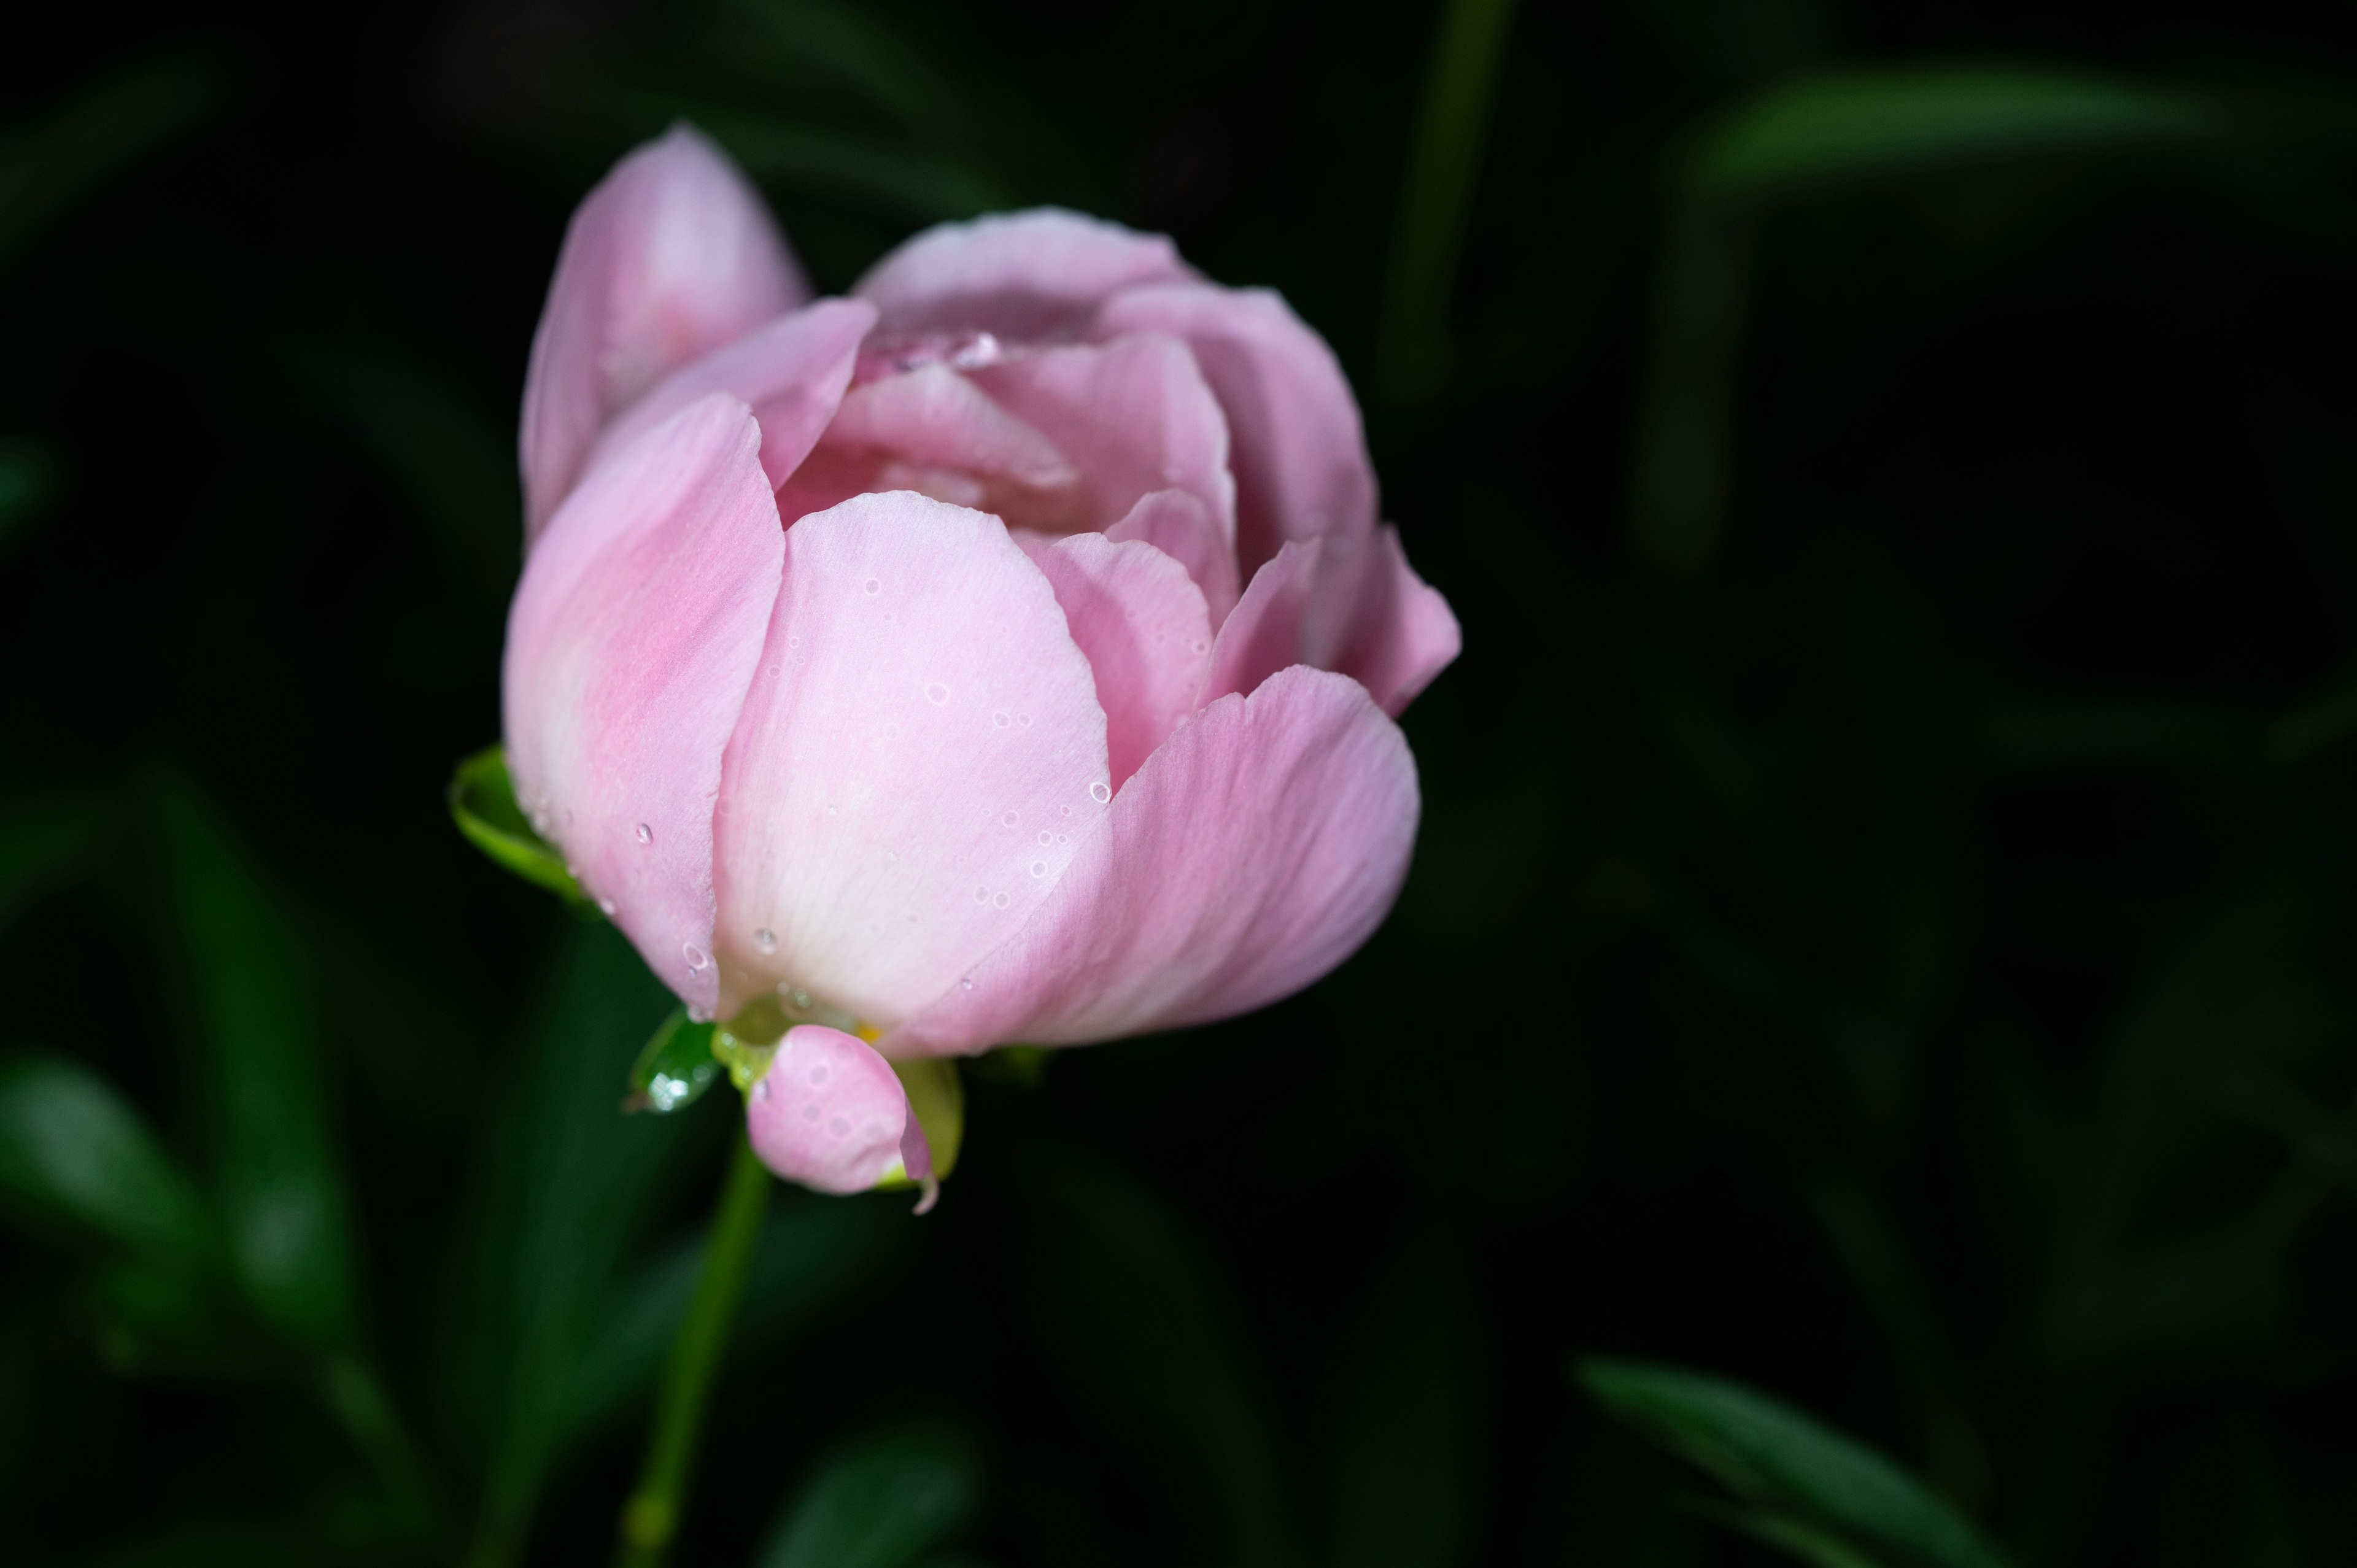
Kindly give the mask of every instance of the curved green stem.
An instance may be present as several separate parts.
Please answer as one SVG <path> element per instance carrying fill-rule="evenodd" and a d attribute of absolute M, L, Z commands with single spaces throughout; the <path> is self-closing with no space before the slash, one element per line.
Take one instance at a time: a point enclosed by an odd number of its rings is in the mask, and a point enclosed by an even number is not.
<path fill-rule="evenodd" d="M 759 1237 L 772 1179 L 740 1134 L 709 1236 L 695 1292 L 673 1344 L 658 1394 L 654 1418 L 639 1480 L 623 1511 L 617 1568 L 659 1568 L 681 1522 L 713 1383 L 735 1321 L 750 1261 Z"/>

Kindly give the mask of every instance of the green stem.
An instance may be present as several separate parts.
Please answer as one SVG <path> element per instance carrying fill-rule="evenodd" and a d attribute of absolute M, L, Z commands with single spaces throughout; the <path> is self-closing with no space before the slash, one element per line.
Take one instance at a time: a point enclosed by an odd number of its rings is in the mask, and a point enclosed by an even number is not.
<path fill-rule="evenodd" d="M 673 1344 L 657 1399 L 653 1423 L 639 1481 L 622 1514 L 618 1568 L 660 1568 L 682 1520 L 712 1387 L 736 1317 L 749 1264 L 759 1237 L 772 1178 L 740 1135 L 711 1230 L 696 1289 Z"/>
<path fill-rule="evenodd" d="M 1415 397 L 1434 391 L 1446 372 L 1450 349 L 1448 313 L 1476 177 L 1486 138 L 1496 84 L 1515 0 L 1446 0 L 1409 150 L 1384 295 L 1379 344 L 1380 366 L 1386 388 L 1395 396 Z"/>

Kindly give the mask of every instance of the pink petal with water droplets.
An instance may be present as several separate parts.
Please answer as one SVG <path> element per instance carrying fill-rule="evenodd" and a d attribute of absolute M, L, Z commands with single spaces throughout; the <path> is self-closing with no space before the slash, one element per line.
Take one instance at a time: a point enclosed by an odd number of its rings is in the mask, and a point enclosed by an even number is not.
<path fill-rule="evenodd" d="M 1379 558 L 1363 579 L 1357 630 L 1338 667 L 1361 682 L 1388 714 L 1396 716 L 1461 650 L 1460 628 L 1445 597 L 1420 579 L 1408 564 L 1395 528 L 1381 530 Z"/>
<path fill-rule="evenodd" d="M 691 405 L 601 463 L 553 518 L 527 564 L 511 611 L 502 681 L 507 755 L 520 800 L 576 866 L 585 889 L 603 901 L 658 977 L 707 1017 L 716 1003 L 718 965 L 714 961 L 713 801 L 721 783 L 723 755 L 756 669 L 779 584 L 784 544 L 770 491 L 757 459 L 758 428 L 744 403 L 717 393 Z"/>
<path fill-rule="evenodd" d="M 854 295 L 877 304 L 888 333 L 983 329 L 1015 338 L 1034 338 L 1078 330 L 1107 295 L 1124 287 L 1145 283 L 1190 279 L 1196 275 L 1178 256 L 1171 241 L 1062 209 L 1040 209 L 940 225 L 917 235 L 880 260 L 855 286 Z"/>
<path fill-rule="evenodd" d="M 1228 418 L 1237 492 L 1237 542 L 1241 571 L 1248 578 L 1287 541 L 1365 535 L 1376 523 L 1376 488 L 1357 405 L 1333 351 L 1275 292 L 1189 283 L 1134 287 L 1107 299 L 1089 334 L 1098 341 L 1142 331 L 1175 336 L 1187 341 Z"/>
<path fill-rule="evenodd" d="M 1078 525 L 1103 532 L 1122 521 L 1144 495 L 1165 489 L 1179 488 L 1202 505 L 1226 542 L 1233 539 L 1233 482 L 1228 474 L 1229 434 L 1224 416 L 1185 345 L 1173 338 L 1137 335 L 1101 346 L 1073 345 L 1052 348 L 974 370 L 968 375 L 993 401 L 1048 437 L 1080 473 L 1087 505 Z"/>
<path fill-rule="evenodd" d="M 1051 584 L 1073 639 L 1092 666 L 1098 699 L 1106 717 L 1111 782 L 1116 790 L 1181 722 L 1194 712 L 1210 666 L 1211 626 L 1203 595 L 1180 564 L 1143 542 L 1115 542 L 1100 534 L 1085 533 L 1038 544 L 1019 540 Z"/>
<path fill-rule="evenodd" d="M 670 371 L 809 299 L 810 289 L 757 193 L 720 150 L 689 126 L 682 125 L 625 156 L 576 211 L 568 228 L 530 355 L 520 438 L 529 540 L 534 539 L 579 477 L 604 424 Z"/>
<path fill-rule="evenodd" d="M 879 1053 L 853 1035 L 821 1026 L 807 1025 L 790 1029 L 780 1041 L 768 1070 L 748 1095 L 746 1108 L 748 1137 L 762 1164 L 781 1178 L 829 1194 L 846 1195 L 872 1189 L 899 1165 L 909 1178 L 921 1181 L 931 1176 L 930 1150 L 899 1078 Z"/>
<path fill-rule="evenodd" d="M 1179 728 L 1123 789 L 1103 825 L 1036 916 L 970 975 L 878 1044 L 894 1058 L 974 1052 L 1006 1041 L 1078 1044 L 1211 1020 L 1263 1005 L 1318 980 L 1360 945 L 1389 910 L 1406 871 L 1419 810 L 1415 768 L 1403 736 L 1354 681 L 1329 672 L 1297 668 L 1275 675 L 1250 696 L 1224 697 Z"/>
<path fill-rule="evenodd" d="M 994 518 L 900 491 L 861 496 L 798 521 L 785 535 L 785 564 L 761 662 L 727 753 L 717 824 L 718 935 L 730 1008 L 782 981 L 871 1024 L 891 1024 L 952 984 L 1046 898 L 1110 796 L 1104 724 L 1088 662 L 1073 641 L 1049 583 Z"/>
<path fill-rule="evenodd" d="M 1115 542 L 1139 541 L 1149 544 L 1180 563 L 1202 592 L 1213 628 L 1222 625 L 1239 599 L 1239 579 L 1234 552 L 1201 504 L 1185 491 L 1174 489 L 1154 491 L 1141 498 L 1122 521 L 1105 531 L 1105 537 Z"/>
<path fill-rule="evenodd" d="M 875 322 L 873 308 L 861 303 L 829 298 L 779 318 L 680 370 L 638 401 L 610 424 L 593 453 L 590 465 L 696 399 L 721 391 L 750 404 L 761 429 L 760 462 L 774 489 L 802 463 L 842 404 L 860 342 Z"/>

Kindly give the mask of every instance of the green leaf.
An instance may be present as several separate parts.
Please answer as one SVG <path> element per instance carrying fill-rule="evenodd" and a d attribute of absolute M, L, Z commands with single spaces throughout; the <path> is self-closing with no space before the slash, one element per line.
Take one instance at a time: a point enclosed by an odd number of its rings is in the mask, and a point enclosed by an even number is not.
<path fill-rule="evenodd" d="M 305 972 L 305 958 L 288 918 L 221 819 L 188 781 L 169 775 L 157 779 L 151 797 L 162 853 L 163 887 L 186 962 L 186 1006 L 196 1052 L 193 1076 L 231 1253 L 241 1280 L 262 1316 L 288 1337 L 315 1350 L 350 1345 L 357 1337 L 357 1299 L 350 1208 L 328 1101 L 324 1040 Z"/>
<path fill-rule="evenodd" d="M 690 1022 L 683 1008 L 674 1009 L 648 1041 L 630 1069 L 624 1110 L 670 1113 L 690 1106 L 724 1076 L 724 1068 L 713 1052 L 714 1024 Z"/>
<path fill-rule="evenodd" d="M 970 1520 L 980 1496 L 980 1468 L 971 1445 L 947 1428 L 922 1423 L 877 1434 L 836 1454 L 806 1483 L 758 1560 L 761 1568 L 913 1568 Z"/>
<path fill-rule="evenodd" d="M 107 825 L 104 812 L 83 798 L 59 796 L 19 800 L 0 809 L 0 921 L 7 918 L 44 891 L 94 860 L 106 845 Z"/>
<path fill-rule="evenodd" d="M 219 1236 L 193 1182 L 152 1135 L 136 1112 L 91 1070 L 64 1057 L 27 1053 L 0 1059 L 0 1190 L 16 1210 L 48 1227 L 67 1230 L 125 1250 L 203 1264 L 219 1260 Z"/>
<path fill-rule="evenodd" d="M 31 521 L 35 513 L 57 489 L 56 467 L 44 450 L 28 438 L 0 439 L 0 551 L 5 551 L 13 538 Z"/>
<path fill-rule="evenodd" d="M 576 906 L 586 908 L 589 902 L 558 851 L 539 835 L 516 800 L 501 746 L 496 745 L 458 763 L 447 795 L 454 822 L 463 834 L 495 863 L 525 880 L 560 894 Z"/>
<path fill-rule="evenodd" d="M 1886 1456 L 1786 1404 L 1740 1384 L 1664 1365 L 1592 1358 L 1577 1362 L 1573 1374 L 1607 1410 L 1712 1475 L 1742 1500 L 1775 1514 L 1791 1514 L 1803 1528 L 1828 1529 L 1934 1568 L 2003 1568 L 2009 1561 L 1943 1499 Z"/>
<path fill-rule="evenodd" d="M 1992 161 L 2215 140 L 2232 129 L 2232 120 L 2217 103 L 2198 94 L 2087 74 L 2030 67 L 1867 68 L 1813 75 L 1772 85 L 1720 122 L 1695 144 L 1685 170 L 1690 194 L 1711 199 L 1760 200 L 1878 179 L 1938 172 Z"/>

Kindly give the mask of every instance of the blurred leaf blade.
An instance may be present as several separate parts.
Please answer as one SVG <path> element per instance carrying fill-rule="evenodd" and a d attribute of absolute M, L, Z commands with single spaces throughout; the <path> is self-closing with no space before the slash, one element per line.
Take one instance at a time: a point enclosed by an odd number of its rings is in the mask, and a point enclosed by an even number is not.
<path fill-rule="evenodd" d="M 125 1250 L 200 1264 L 218 1260 L 219 1238 L 195 1184 L 150 1133 L 141 1117 L 93 1072 L 65 1057 L 25 1052 L 0 1059 L 0 1188 L 20 1209 Z"/>
<path fill-rule="evenodd" d="M 1931 1489 L 1878 1452 L 1787 1405 L 1743 1385 L 1672 1366 L 1587 1357 L 1576 1363 L 1573 1375 L 1606 1410 L 1709 1473 L 1744 1501 L 1862 1540 L 1935 1568 L 2006 1568 L 2010 1561 Z"/>
<path fill-rule="evenodd" d="M 162 855 L 163 888 L 188 964 L 195 1079 L 231 1251 L 241 1277 L 263 1316 L 298 1343 L 321 1350 L 358 1340 L 357 1251 L 342 1158 L 329 1105 L 324 1034 L 304 972 L 305 958 L 288 916 L 213 808 L 184 779 L 165 774 L 150 793 Z"/>
<path fill-rule="evenodd" d="M 759 1568 L 915 1568 L 966 1524 L 976 1511 L 981 1491 L 980 1464 L 972 1445 L 952 1429 L 931 1424 L 915 1424 L 875 1434 L 832 1455 L 805 1484 L 757 1559 Z"/>

